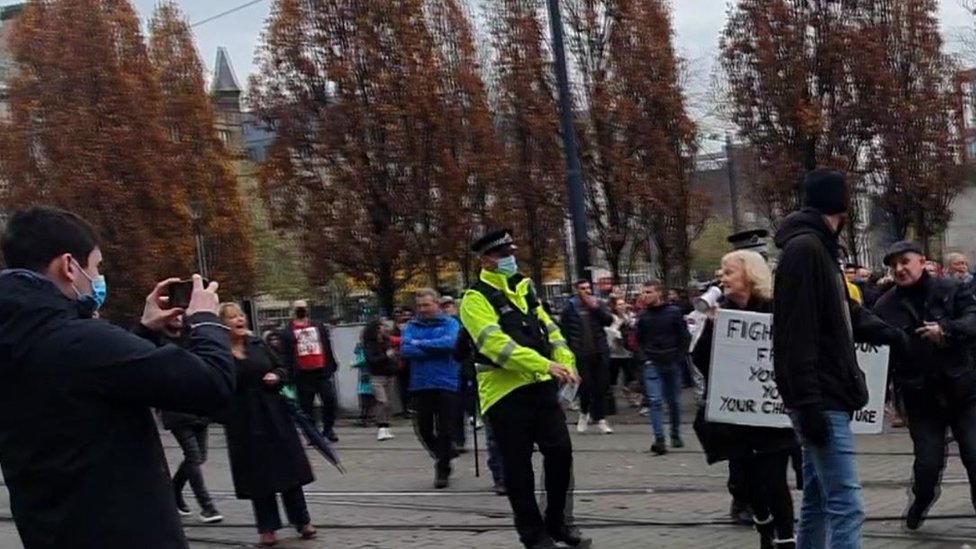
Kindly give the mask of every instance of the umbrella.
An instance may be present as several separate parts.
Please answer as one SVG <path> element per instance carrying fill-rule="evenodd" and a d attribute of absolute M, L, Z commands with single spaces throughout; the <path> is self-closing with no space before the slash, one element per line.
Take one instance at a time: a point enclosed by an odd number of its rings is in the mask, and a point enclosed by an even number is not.
<path fill-rule="evenodd" d="M 322 433 L 317 430 L 313 420 L 304 413 L 299 406 L 297 400 L 294 387 L 290 385 L 286 385 L 281 388 L 280 393 L 284 399 L 293 418 L 305 436 L 309 444 L 316 448 L 323 457 L 337 468 L 341 474 L 345 474 L 345 470 L 335 449 Z"/>

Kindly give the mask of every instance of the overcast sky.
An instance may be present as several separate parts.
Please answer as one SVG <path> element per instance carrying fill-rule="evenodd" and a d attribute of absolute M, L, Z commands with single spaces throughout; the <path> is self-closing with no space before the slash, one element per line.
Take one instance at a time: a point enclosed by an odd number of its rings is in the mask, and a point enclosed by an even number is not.
<path fill-rule="evenodd" d="M 676 45 L 679 53 L 688 60 L 689 74 L 687 82 L 691 94 L 700 93 L 708 87 L 714 69 L 719 34 L 725 20 L 727 0 L 672 0 Z M 240 81 L 244 83 L 253 68 L 253 56 L 270 10 L 272 0 L 259 0 L 254 4 L 194 27 L 199 49 L 207 66 L 212 68 L 218 46 L 227 47 Z M 964 49 L 959 38 L 973 31 L 973 17 L 961 6 L 965 0 L 940 0 L 941 18 L 948 51 L 958 52 Z M 248 0 L 176 0 L 192 23 L 197 23 L 248 3 Z M 150 16 L 157 0 L 133 0 L 144 20 Z M 0 0 L 0 5 L 15 3 L 10 0 Z M 485 0 L 468 0 L 474 2 Z"/>

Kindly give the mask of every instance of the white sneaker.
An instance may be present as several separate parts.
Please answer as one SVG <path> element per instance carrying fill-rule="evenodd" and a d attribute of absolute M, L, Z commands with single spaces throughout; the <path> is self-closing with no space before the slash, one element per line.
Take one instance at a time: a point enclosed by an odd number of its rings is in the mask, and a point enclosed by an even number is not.
<path fill-rule="evenodd" d="M 597 427 L 600 433 L 605 435 L 608 434 L 613 434 L 614 432 L 610 425 L 608 424 L 606 420 L 600 420 L 597 425 Z"/>
<path fill-rule="evenodd" d="M 395 438 L 389 428 L 381 428 L 378 430 L 377 441 L 384 441 L 389 440 Z"/>
<path fill-rule="evenodd" d="M 637 413 L 641 416 L 648 416 L 649 412 L 649 408 L 647 407 L 641 407 Z"/>
<path fill-rule="evenodd" d="M 588 430 L 589 422 L 589 418 L 588 414 L 580 414 L 577 426 L 577 433 L 584 433 Z"/>

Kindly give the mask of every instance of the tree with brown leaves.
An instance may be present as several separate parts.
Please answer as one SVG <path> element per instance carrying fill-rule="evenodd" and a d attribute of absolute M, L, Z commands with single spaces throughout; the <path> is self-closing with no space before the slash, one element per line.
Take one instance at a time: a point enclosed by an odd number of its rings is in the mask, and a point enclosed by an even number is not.
<path fill-rule="evenodd" d="M 498 182 L 503 170 L 485 83 L 481 77 L 477 49 L 470 17 L 457 0 L 429 0 L 427 4 L 429 27 L 439 52 L 441 108 L 445 137 L 454 170 L 445 175 L 438 217 L 438 225 L 446 245 L 442 251 L 449 263 L 457 262 L 464 285 L 471 285 L 478 272 L 478 266 L 467 248 L 491 226 L 507 226 L 512 219 L 510 213 L 500 210 L 492 199 L 501 191 Z"/>
<path fill-rule="evenodd" d="M 807 2 L 803 0 L 739 0 L 732 8 L 721 40 L 722 64 L 729 82 L 734 122 L 754 149 L 762 168 L 761 177 L 750 183 L 754 202 L 764 208 L 764 214 L 774 225 L 785 215 L 799 206 L 800 183 L 806 172 L 817 167 L 834 167 L 847 172 L 856 186 L 858 164 L 872 137 L 860 124 L 863 117 L 853 82 L 859 72 L 870 69 L 858 61 L 857 8 L 853 2 Z"/>
<path fill-rule="evenodd" d="M 279 0 L 274 6 L 260 57 L 260 73 L 252 84 L 252 99 L 261 117 L 276 127 L 277 137 L 263 170 L 263 191 L 274 226 L 300 234 L 312 281 L 322 284 L 335 273 L 344 273 L 367 284 L 379 297 L 381 307 L 391 312 L 397 290 L 418 273 L 416 269 L 429 260 L 429 237 L 436 236 L 434 218 L 441 178 L 453 168 L 444 141 L 438 101 L 431 88 L 437 81 L 436 49 L 424 22 L 421 0 L 399 0 L 390 4 L 344 0 L 329 0 L 312 4 L 295 0 Z"/>
<path fill-rule="evenodd" d="M 159 165 L 163 177 L 182 185 L 189 201 L 196 202 L 202 213 L 202 234 L 206 240 L 207 262 L 210 278 L 220 282 L 222 293 L 240 297 L 248 295 L 253 288 L 256 274 L 248 215 L 239 194 L 237 181 L 232 171 L 228 152 L 216 134 L 214 110 L 205 90 L 203 66 L 197 54 L 189 26 L 184 16 L 171 1 L 159 5 L 150 23 L 149 56 L 159 75 L 162 103 L 162 123 L 171 137 L 163 155 L 167 159 Z"/>
<path fill-rule="evenodd" d="M 497 119 L 496 125 L 502 148 L 502 172 L 499 193 L 495 198 L 501 209 L 508 209 L 514 214 L 516 231 L 527 261 L 529 273 L 538 288 L 542 286 L 544 269 L 559 257 L 565 197 L 563 190 L 564 173 L 558 128 L 558 113 L 553 92 L 552 71 L 545 47 L 543 27 L 539 17 L 540 3 L 536 0 L 502 0 L 492 5 L 490 31 L 496 54 L 495 69 L 497 96 L 494 108 Z"/>
<path fill-rule="evenodd" d="M 179 182 L 162 177 L 160 152 L 167 149 L 162 126 L 158 80 L 148 58 L 138 18 L 127 0 L 34 0 L 27 5 L 16 26 L 12 46 L 17 69 L 9 90 L 9 117 L 0 124 L 0 169 L 7 185 L 4 202 L 11 209 L 37 204 L 49 204 L 75 211 L 93 223 L 102 235 L 106 274 L 113 289 L 105 314 L 118 318 L 140 314 L 145 296 L 159 279 L 188 274 L 194 256 L 185 191 Z"/>
<path fill-rule="evenodd" d="M 876 0 L 870 10 L 865 10 L 861 36 L 866 46 L 860 55 L 870 59 L 875 70 L 865 74 L 859 88 L 861 100 L 867 105 L 872 129 L 877 133 L 876 146 L 872 148 L 868 165 L 888 220 L 888 228 L 892 239 L 905 239 L 910 228 L 928 255 L 933 240 L 943 233 L 951 218 L 951 203 L 963 186 L 963 170 L 955 163 L 961 145 L 952 130 L 953 114 L 960 102 L 951 83 L 955 70 L 954 64 L 943 51 L 938 18 L 938 4 L 933 0 Z"/>

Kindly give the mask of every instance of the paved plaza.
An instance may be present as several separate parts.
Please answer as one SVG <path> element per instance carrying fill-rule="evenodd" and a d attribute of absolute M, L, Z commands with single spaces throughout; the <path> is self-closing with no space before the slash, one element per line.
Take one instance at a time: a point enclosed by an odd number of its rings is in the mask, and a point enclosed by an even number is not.
<path fill-rule="evenodd" d="M 306 488 L 311 515 L 321 534 L 316 541 L 299 541 L 291 530 L 280 531 L 285 549 L 519 549 L 506 499 L 494 496 L 482 453 L 482 478 L 474 477 L 474 453 L 468 452 L 457 461 L 452 486 L 446 491 L 433 491 L 433 465 L 406 422 L 394 425 L 395 440 L 377 443 L 374 431 L 343 422 L 339 429 L 339 449 L 348 474 L 341 475 L 313 451 L 310 455 L 318 480 Z M 758 548 L 758 537 L 751 529 L 732 525 L 728 519 L 729 497 L 725 489 L 726 466 L 708 467 L 689 426 L 685 431 L 686 449 L 658 458 L 646 453 L 650 443 L 647 425 L 630 410 L 617 420 L 615 435 L 577 434 L 571 425 L 576 456 L 576 520 L 594 540 L 596 549 L 653 548 Z M 963 470 L 953 445 L 942 496 L 921 532 L 912 534 L 902 531 L 898 517 L 904 509 L 911 462 L 910 439 L 903 428 L 884 435 L 861 437 L 858 442 L 860 469 L 869 518 L 864 531 L 864 547 L 891 549 L 976 547 L 976 525 Z M 226 522 L 212 526 L 199 525 L 195 517 L 184 520 L 193 549 L 253 547 L 257 538 L 249 502 L 234 499 L 223 433 L 219 427 L 211 427 L 211 454 L 204 473 Z M 11 518 L 5 489 L 0 498 L 0 549 L 22 548 Z M 170 433 L 162 435 L 172 469 L 178 464 L 181 455 Z"/>

